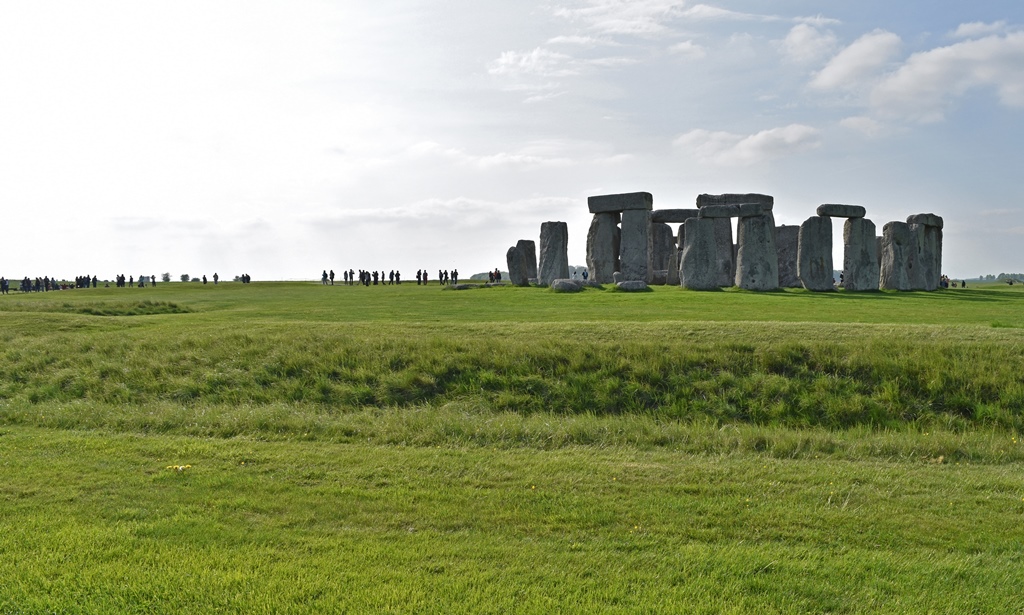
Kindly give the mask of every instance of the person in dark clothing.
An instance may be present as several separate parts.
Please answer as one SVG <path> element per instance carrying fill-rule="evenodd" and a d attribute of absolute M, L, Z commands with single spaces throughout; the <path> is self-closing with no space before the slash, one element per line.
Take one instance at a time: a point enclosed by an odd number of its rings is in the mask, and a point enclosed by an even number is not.
<path fill-rule="evenodd" d="M 458 271 L 459 270 L 455 269 L 452 272 L 452 284 L 454 285 L 458 284 Z"/>
<path fill-rule="evenodd" d="M 329 274 L 330 285 L 334 286 L 334 282 L 335 274 L 332 268 Z"/>
<path fill-rule="evenodd" d="M 401 276 L 400 271 L 396 270 L 395 273 L 395 283 L 399 285 L 400 285 L 401 281 Z"/>
<path fill-rule="evenodd" d="M 422 270 L 417 270 L 416 276 L 417 284 L 417 285 L 421 285 L 422 277 Z"/>
<path fill-rule="evenodd" d="M 322 285 L 327 285 L 328 283 L 328 274 L 326 270 L 324 270 L 322 274 L 322 279 L 321 277 Z"/>
<path fill-rule="evenodd" d="M 206 285 L 208 282 L 207 278 L 204 273 L 204 275 L 202 277 L 202 284 Z"/>

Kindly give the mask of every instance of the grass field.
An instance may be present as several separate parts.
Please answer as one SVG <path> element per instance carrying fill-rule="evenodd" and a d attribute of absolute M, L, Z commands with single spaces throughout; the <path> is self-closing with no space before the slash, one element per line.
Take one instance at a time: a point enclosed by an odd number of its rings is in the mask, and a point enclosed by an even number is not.
<path fill-rule="evenodd" d="M 568 296 L 534 288 L 348 287 L 301 283 L 171 284 L 144 289 L 100 289 L 1 297 L 0 310 L 0 613 L 173 612 L 1018 612 L 1024 540 L 1024 290 L 991 286 L 931 293 L 688 292 L 665 287 L 639 294 L 594 290 Z"/>

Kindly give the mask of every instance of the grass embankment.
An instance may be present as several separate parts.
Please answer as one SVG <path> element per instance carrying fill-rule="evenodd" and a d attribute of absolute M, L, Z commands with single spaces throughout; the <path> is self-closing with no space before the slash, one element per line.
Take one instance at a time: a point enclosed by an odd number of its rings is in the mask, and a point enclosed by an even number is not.
<path fill-rule="evenodd" d="M 153 289 L 103 289 L 0 298 L 0 613 L 175 612 L 1003 612 L 1017 610 L 1024 544 L 1021 427 L 1024 296 L 1007 287 L 904 294 L 686 292 L 553 294 L 543 290 L 500 288 L 441 293 L 439 287 L 326 287 L 310 284 L 165 284 Z"/>
<path fill-rule="evenodd" d="M 1024 333 L 1020 294 L 1012 291 L 972 290 L 925 294 L 826 295 L 824 301 L 836 310 L 819 310 L 818 294 L 687 293 L 671 288 L 641 295 L 592 291 L 568 297 L 534 289 L 499 288 L 443 293 L 436 287 L 379 288 L 258 285 L 196 289 L 165 285 L 155 290 L 176 298 L 152 306 L 175 306 L 176 314 L 101 318 L 64 313 L 80 308 L 62 296 L 59 304 L 21 300 L 0 334 L 0 394 L 7 421 L 66 426 L 101 426 L 102 409 L 141 404 L 149 410 L 117 421 L 126 428 L 181 432 L 183 418 L 193 428 L 207 420 L 208 435 L 263 432 L 260 407 L 295 404 L 333 415 L 371 407 L 438 407 L 453 403 L 524 414 L 646 415 L 661 420 L 693 420 L 839 428 L 858 426 L 895 427 L 910 423 L 1024 428 Z M 96 313 L 132 309 L 135 304 L 117 302 L 127 293 L 148 292 L 143 289 L 86 290 L 82 305 Z M 230 428 L 179 410 L 183 407 L 234 407 Z M 538 315 L 554 311 L 560 319 L 538 323 Z M 904 324 L 915 315 L 929 324 Z M 107 307 L 95 296 L 113 296 Z M 245 411 L 257 422 L 245 424 Z"/>

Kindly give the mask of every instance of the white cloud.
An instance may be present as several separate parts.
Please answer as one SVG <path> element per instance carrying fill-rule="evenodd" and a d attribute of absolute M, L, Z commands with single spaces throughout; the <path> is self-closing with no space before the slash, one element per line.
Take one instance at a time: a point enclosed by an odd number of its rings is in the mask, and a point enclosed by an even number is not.
<path fill-rule="evenodd" d="M 821 145 L 820 131 L 812 127 L 799 124 L 792 124 L 787 126 L 766 130 L 750 135 L 743 135 L 720 131 L 694 130 L 680 136 L 672 142 L 676 148 L 685 151 L 700 161 L 724 165 L 750 165 L 799 153 L 817 148 Z"/>
<path fill-rule="evenodd" d="M 1003 36 L 991 36 L 976 40 L 970 40 L 912 55 L 899 69 L 888 75 L 871 91 L 870 102 L 875 111 L 885 116 L 902 118 L 922 122 L 941 121 L 954 99 L 972 88 L 985 87 L 995 88 L 1001 104 L 1012 107 L 1024 107 L 1024 31 Z"/>
<path fill-rule="evenodd" d="M 661 33 L 667 30 L 664 23 L 680 11 L 685 5 L 685 1 L 679 0 L 592 0 L 589 6 L 581 8 L 571 8 L 561 7 L 554 10 L 555 15 L 584 22 L 592 29 L 598 32 L 612 34 L 650 35 Z"/>
<path fill-rule="evenodd" d="M 875 79 L 893 59 L 901 47 L 901 39 L 896 34 L 879 29 L 864 35 L 834 56 L 824 68 L 815 76 L 810 85 L 813 89 L 826 90 L 840 89 L 855 90 L 864 86 L 867 81 Z"/>
<path fill-rule="evenodd" d="M 556 77 L 574 75 L 577 71 L 567 65 L 573 60 L 570 56 L 545 49 L 540 46 L 527 52 L 508 51 L 502 52 L 499 57 L 488 65 L 488 72 L 493 75 L 526 75 L 546 77 Z"/>
<path fill-rule="evenodd" d="M 975 22 L 960 24 L 956 30 L 950 34 L 951 37 L 958 38 L 974 38 L 1002 32 L 1006 30 L 1007 23 L 1004 19 L 993 23 Z"/>
<path fill-rule="evenodd" d="M 867 137 L 873 138 L 883 135 L 884 127 L 881 123 L 874 119 L 864 116 L 855 116 L 842 119 L 839 123 L 845 128 L 858 132 Z"/>
<path fill-rule="evenodd" d="M 670 53 L 683 57 L 691 59 L 700 59 L 706 57 L 706 49 L 700 45 L 695 43 L 691 40 L 681 42 L 671 45 L 668 49 Z"/>
<path fill-rule="evenodd" d="M 547 45 L 571 45 L 585 47 L 608 46 L 616 46 L 619 44 L 607 39 L 588 36 L 572 35 L 561 35 L 552 38 L 547 41 Z"/>
<path fill-rule="evenodd" d="M 787 60 L 800 64 L 809 64 L 821 61 L 835 49 L 837 42 L 835 34 L 830 31 L 823 32 L 816 27 L 805 23 L 795 25 L 779 44 L 780 51 Z"/>

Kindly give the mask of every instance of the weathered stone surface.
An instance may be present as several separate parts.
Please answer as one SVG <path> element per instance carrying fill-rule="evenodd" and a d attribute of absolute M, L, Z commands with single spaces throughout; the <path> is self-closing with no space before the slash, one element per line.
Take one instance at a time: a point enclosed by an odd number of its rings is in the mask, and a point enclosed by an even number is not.
<path fill-rule="evenodd" d="M 554 279 L 569 278 L 567 252 L 568 232 L 566 222 L 542 222 L 540 237 L 540 257 L 538 279 L 540 285 L 549 286 Z"/>
<path fill-rule="evenodd" d="M 676 251 L 675 236 L 670 226 L 664 223 L 651 223 L 649 238 L 650 271 L 667 270 L 672 254 Z M 657 284 L 653 280 L 653 273 L 650 283 Z"/>
<path fill-rule="evenodd" d="M 592 278 L 601 283 L 612 283 L 612 274 L 619 269 L 620 231 L 618 227 L 619 215 L 615 213 L 600 213 L 594 215 L 587 237 L 587 249 L 586 260 L 588 269 Z"/>
<path fill-rule="evenodd" d="M 603 213 L 620 212 L 628 210 L 636 210 L 651 211 L 653 208 L 653 197 L 650 193 L 644 192 L 637 192 L 635 193 L 630 193 L 594 196 L 588 197 L 588 205 L 590 213 Z"/>
<path fill-rule="evenodd" d="M 778 255 L 775 243 L 774 218 L 770 215 L 754 216 L 740 218 L 737 241 L 738 249 L 735 282 L 738 287 L 750 290 L 760 291 L 775 290 L 779 287 L 778 264 Z"/>
<path fill-rule="evenodd" d="M 479 284 L 475 284 L 459 283 L 461 284 L 450 285 L 446 288 L 457 291 L 464 290 L 469 290 L 479 288 L 480 286 Z"/>
<path fill-rule="evenodd" d="M 674 250 L 670 260 L 667 275 L 666 284 L 670 286 L 680 286 L 679 270 L 681 257 L 681 250 Z"/>
<path fill-rule="evenodd" d="M 685 224 L 684 242 L 679 269 L 680 285 L 684 288 L 695 290 L 712 290 L 720 287 L 720 272 L 716 241 L 716 220 L 696 218 L 688 220 Z M 731 254 L 731 237 L 729 249 Z"/>
<path fill-rule="evenodd" d="M 595 281 L 591 279 L 581 281 L 582 286 L 585 288 L 590 288 L 603 289 L 602 284 Z"/>
<path fill-rule="evenodd" d="M 700 208 L 699 218 L 734 218 L 739 217 L 740 207 L 737 203 L 730 205 L 711 205 Z"/>
<path fill-rule="evenodd" d="M 515 286 L 529 286 L 529 280 L 528 269 L 525 256 L 522 251 L 517 247 L 510 247 L 506 254 L 506 259 L 509 277 L 509 279 Z"/>
<path fill-rule="evenodd" d="M 920 224 L 941 229 L 943 228 L 943 220 L 941 217 L 931 213 L 922 213 L 909 216 L 907 219 L 907 224 Z"/>
<path fill-rule="evenodd" d="M 532 240 L 519 240 L 516 247 L 523 252 L 526 261 L 528 277 L 533 279 L 532 283 L 536 283 L 536 278 L 538 277 L 537 268 L 537 254 L 536 243 Z"/>
<path fill-rule="evenodd" d="M 551 289 L 556 292 L 579 292 L 583 290 L 583 285 L 581 281 L 572 279 L 560 278 L 552 281 L 550 285 Z"/>
<path fill-rule="evenodd" d="M 620 271 L 617 271 L 613 273 L 613 283 L 617 284 L 620 283 L 625 280 L 625 279 Z"/>
<path fill-rule="evenodd" d="M 863 218 L 866 214 L 866 210 L 863 206 L 838 204 L 823 204 L 817 207 L 816 212 L 818 216 L 827 217 L 852 218 Z"/>
<path fill-rule="evenodd" d="M 625 210 L 622 215 L 622 220 L 620 246 L 620 270 L 625 280 L 640 280 L 646 282 L 649 274 L 649 237 L 650 231 L 649 212 L 642 210 Z"/>
<path fill-rule="evenodd" d="M 798 273 L 798 256 L 800 227 L 793 225 L 776 226 L 775 232 L 778 257 L 779 286 L 785 288 L 800 288 L 801 284 Z"/>
<path fill-rule="evenodd" d="M 699 213 L 699 209 L 664 209 L 652 211 L 651 219 L 653 223 L 684 223 L 688 218 L 698 217 Z"/>
<path fill-rule="evenodd" d="M 880 273 L 876 237 L 876 229 L 873 222 L 865 218 L 851 218 L 846 220 L 844 227 L 844 288 L 848 291 L 871 291 L 878 290 Z"/>
<path fill-rule="evenodd" d="M 730 287 L 734 285 L 736 269 L 737 255 L 736 246 L 733 242 L 733 223 L 731 219 L 720 218 L 714 220 L 714 228 L 718 277 L 718 287 Z"/>
<path fill-rule="evenodd" d="M 698 208 L 715 205 L 728 205 L 750 203 L 760 203 L 768 206 L 768 210 L 772 208 L 774 203 L 774 198 L 769 195 L 750 193 L 743 194 L 735 193 L 727 193 L 718 195 L 702 194 L 697 196 L 696 200 L 696 204 Z"/>
<path fill-rule="evenodd" d="M 924 249 L 919 259 L 923 262 L 924 290 L 933 291 L 939 287 L 941 275 L 941 236 L 942 230 L 936 226 L 922 225 L 924 229 Z"/>
<path fill-rule="evenodd" d="M 801 224 L 799 232 L 798 259 L 798 276 L 803 287 L 811 291 L 830 291 L 834 289 L 832 246 L 832 222 L 828 217 L 813 216 Z"/>
<path fill-rule="evenodd" d="M 632 292 L 643 291 L 649 290 L 647 283 L 642 280 L 627 280 L 617 284 L 617 286 L 620 290 Z"/>
<path fill-rule="evenodd" d="M 652 270 L 650 274 L 650 285 L 656 285 L 663 286 L 667 284 L 668 276 L 668 270 Z"/>
<path fill-rule="evenodd" d="M 913 256 L 908 262 L 909 277 L 912 290 L 924 290 L 926 282 L 925 277 L 925 265 L 922 261 L 925 249 L 925 226 L 920 224 L 907 224 L 911 235 L 913 248 L 912 252 Z"/>
<path fill-rule="evenodd" d="M 908 224 L 901 222 L 889 222 L 883 226 L 881 257 L 881 265 L 879 287 L 884 290 L 912 291 L 911 273 L 916 256 L 917 244 L 916 239 Z"/>

